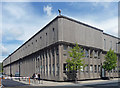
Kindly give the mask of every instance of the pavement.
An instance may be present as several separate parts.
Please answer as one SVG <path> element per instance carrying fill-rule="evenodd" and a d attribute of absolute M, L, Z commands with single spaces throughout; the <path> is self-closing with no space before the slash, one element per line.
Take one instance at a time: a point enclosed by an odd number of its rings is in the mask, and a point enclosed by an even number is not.
<path fill-rule="evenodd" d="M 41 79 L 40 84 L 38 80 L 37 82 L 35 79 L 35 81 L 32 79 L 30 80 L 30 86 L 79 86 L 92 85 L 96 85 L 100 84 L 98 85 L 103 84 L 109 83 L 107 84 L 112 83 L 116 83 L 120 82 L 119 80 L 120 80 L 119 78 L 113 78 L 115 79 L 105 80 L 100 79 L 94 80 L 89 80 L 77 81 L 77 83 L 71 82 L 61 82 L 47 81 L 43 80 L 43 82 Z M 23 80 L 25 81 L 21 80 L 21 81 L 18 80 L 13 80 L 19 82 L 26 84 L 29 84 L 29 83 L 28 79 L 27 81 Z M 119 87 L 120 85 L 120 84 L 118 84 Z M 117 86 L 117 84 L 115 85 Z"/>

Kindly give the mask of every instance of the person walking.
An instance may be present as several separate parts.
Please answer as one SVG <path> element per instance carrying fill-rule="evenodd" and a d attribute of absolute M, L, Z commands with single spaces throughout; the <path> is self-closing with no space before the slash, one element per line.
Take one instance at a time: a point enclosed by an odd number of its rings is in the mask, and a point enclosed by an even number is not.
<path fill-rule="evenodd" d="M 38 74 L 38 79 L 40 85 L 40 74 Z"/>
<path fill-rule="evenodd" d="M 32 76 L 33 82 L 35 82 L 35 72 Z"/>
<path fill-rule="evenodd" d="M 35 77 L 35 83 L 38 79 L 38 76 L 36 72 Z"/>
<path fill-rule="evenodd" d="M 10 78 L 12 81 L 12 74 L 10 74 Z"/>

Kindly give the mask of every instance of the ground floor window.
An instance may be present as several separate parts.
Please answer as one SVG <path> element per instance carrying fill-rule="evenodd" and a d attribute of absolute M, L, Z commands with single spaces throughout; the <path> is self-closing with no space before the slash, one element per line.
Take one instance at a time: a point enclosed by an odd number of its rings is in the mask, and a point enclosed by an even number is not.
<path fill-rule="evenodd" d="M 100 68 L 101 69 L 99 64 L 98 67 L 98 72 L 100 72 Z"/>
<path fill-rule="evenodd" d="M 58 77 L 59 73 L 59 64 L 57 62 L 56 69 L 56 74 Z"/>
<path fill-rule="evenodd" d="M 95 73 L 97 73 L 97 65 L 94 65 Z"/>
<path fill-rule="evenodd" d="M 89 65 L 86 65 L 85 70 L 88 74 L 88 68 L 89 70 L 88 66 Z"/>
<path fill-rule="evenodd" d="M 67 65 L 65 62 L 63 65 L 63 72 L 66 72 L 67 71 L 67 67 L 66 69 Z"/>
<path fill-rule="evenodd" d="M 90 72 L 93 72 L 93 65 L 90 65 Z"/>

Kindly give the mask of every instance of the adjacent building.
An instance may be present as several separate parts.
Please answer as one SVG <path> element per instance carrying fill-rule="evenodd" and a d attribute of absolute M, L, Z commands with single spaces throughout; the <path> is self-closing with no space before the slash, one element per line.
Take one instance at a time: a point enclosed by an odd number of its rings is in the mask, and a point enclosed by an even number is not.
<path fill-rule="evenodd" d="M 15 75 L 16 72 L 20 72 L 20 76 L 29 76 L 31 77 L 33 73 L 40 73 L 42 79 L 60 81 L 73 80 L 67 74 L 66 76 L 66 71 L 67 69 L 65 68 L 66 64 L 66 60 L 69 56 L 68 51 L 70 51 L 70 48 L 72 48 L 76 42 L 83 48 L 85 53 L 84 55 L 85 63 L 88 64 L 85 68 L 80 71 L 78 69 L 77 74 L 77 78 L 78 80 L 89 79 L 94 79 L 104 77 L 105 74 L 108 75 L 102 68 L 103 60 L 104 62 L 104 57 L 106 53 L 110 48 L 114 50 L 118 57 L 120 57 L 120 50 L 118 53 L 118 48 L 119 50 L 120 46 L 118 43 L 120 40 L 120 38 L 113 36 L 103 32 L 103 30 L 97 28 L 70 18 L 60 15 L 55 18 L 37 33 L 32 37 L 16 50 L 5 59 L 3 61 L 4 73 L 10 75 L 10 74 Z M 110 72 L 110 76 L 118 77 L 118 70 L 119 66 L 118 66 Z"/>

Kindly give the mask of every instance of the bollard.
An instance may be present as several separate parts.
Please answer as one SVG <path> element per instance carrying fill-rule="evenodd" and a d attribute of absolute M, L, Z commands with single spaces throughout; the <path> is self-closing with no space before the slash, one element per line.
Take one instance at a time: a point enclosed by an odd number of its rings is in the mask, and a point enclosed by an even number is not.
<path fill-rule="evenodd" d="M 30 76 L 29 78 L 29 86 L 30 84 Z"/>
<path fill-rule="evenodd" d="M 1 85 L 1 77 L 0 79 L 0 87 Z"/>

